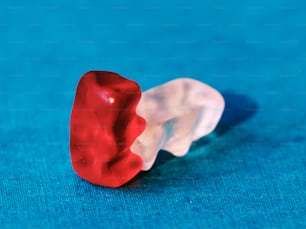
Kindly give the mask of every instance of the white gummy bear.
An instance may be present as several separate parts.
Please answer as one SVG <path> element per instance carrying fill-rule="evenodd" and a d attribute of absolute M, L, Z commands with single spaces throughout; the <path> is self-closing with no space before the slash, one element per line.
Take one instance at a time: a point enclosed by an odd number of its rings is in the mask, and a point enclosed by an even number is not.
<path fill-rule="evenodd" d="M 211 87 L 194 79 L 186 78 L 179 78 L 157 87 L 148 90 L 143 93 L 140 101 L 137 107 L 137 114 L 143 117 L 147 123 L 145 130 L 135 141 L 131 148 L 132 152 L 136 153 L 143 159 L 144 163 L 142 170 L 147 171 L 152 167 L 159 151 L 163 149 L 169 152 L 175 156 L 184 156 L 188 151 L 192 142 L 202 137 L 207 135 L 213 131 L 217 125 L 222 115 L 225 104 L 222 95 L 217 91 Z"/>

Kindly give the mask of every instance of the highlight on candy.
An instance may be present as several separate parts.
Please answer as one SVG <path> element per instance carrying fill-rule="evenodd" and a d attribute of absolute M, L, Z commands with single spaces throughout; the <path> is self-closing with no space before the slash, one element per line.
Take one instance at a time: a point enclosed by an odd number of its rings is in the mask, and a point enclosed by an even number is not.
<path fill-rule="evenodd" d="M 188 151 L 192 142 L 211 133 L 217 125 L 223 113 L 225 104 L 222 95 L 215 89 L 199 81 L 189 78 L 178 78 L 162 85 L 148 90 L 142 93 L 138 84 L 113 72 L 103 71 L 91 71 L 84 74 L 78 84 L 72 110 L 70 124 L 70 153 L 73 168 L 80 177 L 89 182 L 98 185 L 115 188 L 122 186 L 132 179 L 141 171 L 146 171 L 151 169 L 156 159 L 158 153 L 162 148 L 175 156 L 184 156 Z"/>

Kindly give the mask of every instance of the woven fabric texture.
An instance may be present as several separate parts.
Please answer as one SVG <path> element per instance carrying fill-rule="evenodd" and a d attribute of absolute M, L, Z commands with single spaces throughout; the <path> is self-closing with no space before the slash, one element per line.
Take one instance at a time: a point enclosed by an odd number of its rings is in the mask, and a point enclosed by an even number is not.
<path fill-rule="evenodd" d="M 305 142 L 306 94 L 306 4 L 304 0 L 250 1 L 227 0 L 155 1 L 87 1 L 83 0 L 43 1 L 1 0 L 0 5 L 0 217 L 0 228 L 306 228 L 306 146 Z M 194 143 L 186 157 L 175 158 L 162 151 L 152 171 L 142 173 L 127 185 L 119 189 L 112 189 L 92 185 L 79 178 L 72 170 L 69 152 L 69 119 L 77 83 L 82 74 L 89 70 L 106 70 L 113 71 L 138 82 L 143 90 L 153 87 L 177 77 L 192 77 L 216 88 L 225 96 L 226 108 L 222 120 L 213 134 Z"/>

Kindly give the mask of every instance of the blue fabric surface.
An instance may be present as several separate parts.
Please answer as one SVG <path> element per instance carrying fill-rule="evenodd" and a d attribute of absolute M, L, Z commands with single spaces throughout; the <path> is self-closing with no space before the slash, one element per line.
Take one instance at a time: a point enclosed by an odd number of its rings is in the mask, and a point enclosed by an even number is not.
<path fill-rule="evenodd" d="M 1 0 L 0 5 L 0 207 L 0 228 L 247 228 L 306 228 L 305 130 L 306 72 L 306 2 L 302 0 L 248 1 L 209 0 L 173 1 L 95 1 L 41 1 Z M 126 186 L 120 189 L 111 189 L 92 185 L 78 178 L 71 168 L 69 152 L 69 118 L 77 82 L 83 73 L 91 69 L 116 71 L 126 77 L 137 81 L 144 90 L 177 77 L 192 77 L 212 85 L 223 93 L 226 101 L 226 109 L 222 120 L 215 133 L 194 143 L 186 157 L 174 158 L 163 152 L 152 170 L 141 174 Z"/>

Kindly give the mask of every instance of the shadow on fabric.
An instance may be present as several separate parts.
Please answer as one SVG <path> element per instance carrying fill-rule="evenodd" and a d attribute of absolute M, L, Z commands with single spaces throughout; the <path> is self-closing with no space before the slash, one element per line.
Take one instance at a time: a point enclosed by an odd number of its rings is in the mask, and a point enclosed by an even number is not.
<path fill-rule="evenodd" d="M 257 111 L 259 107 L 257 103 L 253 100 L 247 96 L 230 91 L 222 92 L 225 102 L 225 109 L 221 119 L 218 125 L 213 133 L 200 139 L 192 144 L 190 151 L 194 150 L 196 148 L 206 145 L 216 137 L 223 135 L 229 131 L 232 128 L 247 120 L 253 116 Z M 161 150 L 159 153 L 155 163 L 152 169 L 153 170 L 162 165 L 175 158 L 176 158 L 167 151 Z M 137 183 L 136 179 L 140 179 L 151 171 L 147 172 L 142 172 L 132 180 L 129 184 L 136 182 Z"/>

